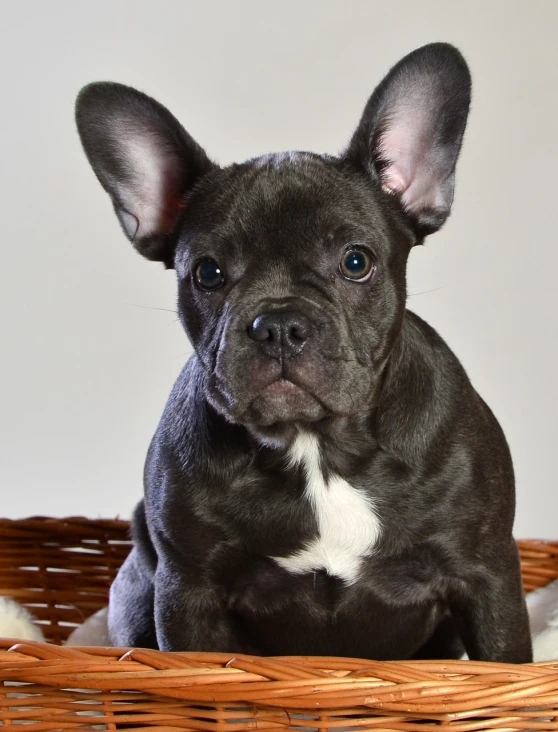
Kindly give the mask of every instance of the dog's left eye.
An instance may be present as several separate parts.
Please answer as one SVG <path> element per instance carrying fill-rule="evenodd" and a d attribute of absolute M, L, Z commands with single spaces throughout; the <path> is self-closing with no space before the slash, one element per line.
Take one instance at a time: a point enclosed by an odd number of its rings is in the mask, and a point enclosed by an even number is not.
<path fill-rule="evenodd" d="M 376 268 L 375 261 L 371 253 L 364 249 L 358 248 L 354 248 L 345 252 L 339 266 L 340 272 L 343 277 L 349 280 L 362 283 L 370 279 Z"/>
<path fill-rule="evenodd" d="M 204 258 L 198 262 L 194 269 L 194 275 L 196 283 L 200 289 L 210 292 L 218 289 L 224 284 L 225 280 L 224 274 L 220 266 L 217 261 L 211 258 Z"/>

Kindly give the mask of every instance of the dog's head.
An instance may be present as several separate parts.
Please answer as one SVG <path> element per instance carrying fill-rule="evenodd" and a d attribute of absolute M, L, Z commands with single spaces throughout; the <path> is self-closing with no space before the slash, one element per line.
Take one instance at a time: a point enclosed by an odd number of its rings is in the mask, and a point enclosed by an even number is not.
<path fill-rule="evenodd" d="M 456 49 L 445 44 L 431 44 L 408 55 L 391 70 L 372 95 L 347 150 L 337 158 L 307 153 L 286 153 L 263 156 L 225 169 L 214 164 L 165 107 L 134 89 L 113 83 L 96 83 L 83 88 L 77 102 L 77 126 L 90 164 L 111 198 L 125 234 L 141 254 L 177 270 L 180 317 L 206 373 L 207 398 L 228 420 L 257 428 L 286 423 L 315 421 L 331 415 L 350 415 L 370 408 L 383 370 L 396 343 L 404 317 L 406 295 L 405 272 L 409 250 L 442 225 L 449 214 L 453 196 L 455 167 L 470 105 L 470 78 L 466 63 Z"/>

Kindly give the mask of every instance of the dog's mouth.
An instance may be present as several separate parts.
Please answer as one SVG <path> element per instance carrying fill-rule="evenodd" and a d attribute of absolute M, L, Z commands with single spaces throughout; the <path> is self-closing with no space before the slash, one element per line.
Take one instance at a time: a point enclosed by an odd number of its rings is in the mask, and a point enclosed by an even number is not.
<path fill-rule="evenodd" d="M 324 416 L 324 408 L 315 396 L 288 379 L 282 377 L 273 381 L 260 391 L 249 407 L 246 413 L 247 421 L 262 425 L 271 425 L 279 422 L 308 421 L 314 421 Z"/>
<path fill-rule="evenodd" d="M 279 378 L 263 389 L 259 396 L 262 398 L 269 399 L 278 398 L 297 393 L 301 394 L 305 394 L 306 392 L 290 380 L 285 378 Z"/>

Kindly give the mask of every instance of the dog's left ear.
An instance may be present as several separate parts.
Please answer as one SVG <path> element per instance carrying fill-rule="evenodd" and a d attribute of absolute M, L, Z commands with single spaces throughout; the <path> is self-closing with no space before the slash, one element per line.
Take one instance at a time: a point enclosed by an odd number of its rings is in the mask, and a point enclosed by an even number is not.
<path fill-rule="evenodd" d="M 80 92 L 76 104 L 76 121 L 81 140 L 88 159 L 102 185 L 111 197 L 116 214 L 126 235 L 137 251 L 148 259 L 164 262 L 168 268 L 173 268 L 174 252 L 172 234 L 185 204 L 187 194 L 201 178 L 216 167 L 201 148 L 166 108 L 155 100 L 132 88 L 117 83 L 97 82 L 87 86 Z"/>
<path fill-rule="evenodd" d="M 449 215 L 454 191 L 455 168 L 466 124 L 470 102 L 471 80 L 467 64 L 458 50 L 449 44 L 437 43 L 419 48 L 402 59 L 386 76 L 369 99 L 358 127 L 343 157 L 373 177 L 383 189 L 398 198 L 420 238 L 440 228 Z"/>

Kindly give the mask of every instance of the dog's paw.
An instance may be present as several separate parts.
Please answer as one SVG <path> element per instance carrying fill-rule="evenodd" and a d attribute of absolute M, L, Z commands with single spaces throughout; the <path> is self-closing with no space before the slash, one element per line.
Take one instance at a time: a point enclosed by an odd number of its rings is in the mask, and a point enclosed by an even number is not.
<path fill-rule="evenodd" d="M 34 619 L 32 615 L 27 609 L 20 605 L 9 597 L 0 597 L 0 637 L 16 638 L 25 640 L 44 641 L 44 635 L 38 626 L 34 623 Z"/>

